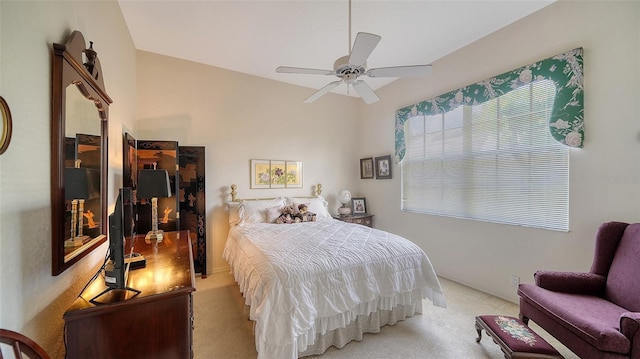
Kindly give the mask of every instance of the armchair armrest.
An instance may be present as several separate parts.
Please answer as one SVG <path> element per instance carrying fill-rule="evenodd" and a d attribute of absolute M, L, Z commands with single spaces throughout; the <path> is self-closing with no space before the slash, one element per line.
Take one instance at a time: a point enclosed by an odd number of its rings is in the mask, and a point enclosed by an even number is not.
<path fill-rule="evenodd" d="M 551 271 L 541 271 L 536 272 L 534 275 L 536 285 L 543 288 L 554 291 L 559 292 L 594 295 L 601 295 L 604 291 L 606 281 L 606 277 L 597 274 L 586 272 L 573 272 Z"/>
<path fill-rule="evenodd" d="M 625 312 L 620 317 L 620 329 L 621 333 L 627 337 L 631 343 L 631 347 L 630 358 L 640 358 L 640 312 Z"/>

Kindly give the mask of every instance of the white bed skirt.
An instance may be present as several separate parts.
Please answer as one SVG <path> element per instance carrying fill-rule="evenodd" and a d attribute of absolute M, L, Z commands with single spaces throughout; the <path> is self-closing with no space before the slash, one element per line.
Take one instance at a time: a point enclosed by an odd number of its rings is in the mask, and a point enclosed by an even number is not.
<path fill-rule="evenodd" d="M 411 305 L 400 305 L 391 310 L 379 310 L 368 315 L 358 315 L 355 320 L 343 328 L 339 328 L 328 332 L 323 335 L 320 334 L 316 335 L 315 341 L 312 345 L 308 345 L 305 351 L 299 352 L 298 357 L 302 357 L 321 354 L 325 352 L 329 347 L 334 346 L 340 349 L 353 340 L 362 341 L 364 333 L 376 333 L 380 332 L 380 328 L 386 325 L 393 325 L 400 321 L 413 316 L 422 312 L 422 302 L 419 300 Z"/>
<path fill-rule="evenodd" d="M 341 349 L 352 340 L 362 340 L 364 333 L 378 333 L 383 326 L 396 324 L 397 322 L 422 313 L 422 299 L 419 291 L 400 294 L 390 298 L 379 297 L 366 303 L 362 303 L 352 310 L 327 318 L 317 318 L 312 327 L 305 333 L 297 336 L 292 344 L 286 345 L 274 346 L 260 340 L 256 335 L 256 347 L 263 349 L 259 353 L 258 358 L 298 358 L 312 355 L 323 354 L 331 345 Z"/>

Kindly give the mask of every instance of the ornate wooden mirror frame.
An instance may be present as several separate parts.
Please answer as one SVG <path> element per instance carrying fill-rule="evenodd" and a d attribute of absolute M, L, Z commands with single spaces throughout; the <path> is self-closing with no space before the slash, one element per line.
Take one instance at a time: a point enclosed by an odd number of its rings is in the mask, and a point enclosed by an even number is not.
<path fill-rule="evenodd" d="M 75 30 L 64 44 L 53 44 L 52 89 L 52 150 L 51 155 L 52 173 L 51 177 L 52 233 L 52 275 L 58 275 L 96 248 L 106 240 L 107 218 L 108 120 L 108 106 L 112 101 L 105 91 L 101 67 L 96 54 L 91 45 L 88 49 L 83 35 Z M 64 182 L 72 180 L 71 171 L 83 169 L 86 186 Z M 88 193 L 94 193 L 80 200 L 66 198 L 79 187 L 89 187 Z M 71 114 L 80 115 L 79 118 L 70 118 Z M 88 224 L 83 235 L 83 223 Z M 88 112 L 85 104 L 90 104 Z M 77 107 L 86 107 L 79 111 Z"/>

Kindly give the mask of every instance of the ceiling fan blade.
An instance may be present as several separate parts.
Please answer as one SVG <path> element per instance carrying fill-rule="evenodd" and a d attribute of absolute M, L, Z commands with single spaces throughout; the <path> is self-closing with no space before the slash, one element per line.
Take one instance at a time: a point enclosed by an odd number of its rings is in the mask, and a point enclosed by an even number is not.
<path fill-rule="evenodd" d="M 342 81 L 343 80 L 338 80 L 340 81 L 335 81 L 328 84 L 304 100 L 304 103 L 311 103 L 315 101 L 339 85 Z"/>
<path fill-rule="evenodd" d="M 423 76 L 430 73 L 432 65 L 415 65 L 413 66 L 403 66 L 389 67 L 369 69 L 366 73 L 366 75 L 373 78 L 380 77 L 402 77 Z"/>
<path fill-rule="evenodd" d="M 359 32 L 356 36 L 350 56 L 348 61 L 350 65 L 360 66 L 364 64 L 367 60 L 369 56 L 377 45 L 381 38 L 380 36 L 373 34 L 363 32 Z"/>
<path fill-rule="evenodd" d="M 353 81 L 353 86 L 356 91 L 365 102 L 365 103 L 370 104 L 378 101 L 379 98 L 367 83 L 361 80 Z"/>
<path fill-rule="evenodd" d="M 332 70 L 313 69 L 305 68 L 304 68 L 280 66 L 276 68 L 276 72 L 279 73 L 305 74 L 310 74 L 329 75 L 333 75 L 336 73 Z"/>

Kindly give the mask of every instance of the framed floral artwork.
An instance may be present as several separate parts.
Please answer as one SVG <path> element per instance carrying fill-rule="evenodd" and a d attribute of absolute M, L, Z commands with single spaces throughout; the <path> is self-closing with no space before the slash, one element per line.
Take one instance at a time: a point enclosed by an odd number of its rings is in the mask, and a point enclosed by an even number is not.
<path fill-rule="evenodd" d="M 272 160 L 270 163 L 270 188 L 284 188 L 286 183 L 286 161 L 276 160 Z"/>
<path fill-rule="evenodd" d="M 288 188 L 302 188 L 302 161 L 286 161 L 286 181 L 285 186 Z"/>
<path fill-rule="evenodd" d="M 251 177 L 250 188 L 254 189 L 267 188 L 300 188 L 303 186 L 302 181 L 302 161 L 276 160 L 259 160 L 255 159 L 250 161 L 251 171 Z"/>
<path fill-rule="evenodd" d="M 360 159 L 360 169 L 361 179 L 373 179 L 374 177 L 374 164 L 373 159 L 374 158 L 370 157 L 368 158 L 364 158 Z"/>
<path fill-rule="evenodd" d="M 251 188 L 270 188 L 271 180 L 270 160 L 251 160 Z"/>
<path fill-rule="evenodd" d="M 391 158 L 390 154 L 385 156 L 377 157 L 375 158 L 376 166 L 376 179 L 392 179 Z"/>

